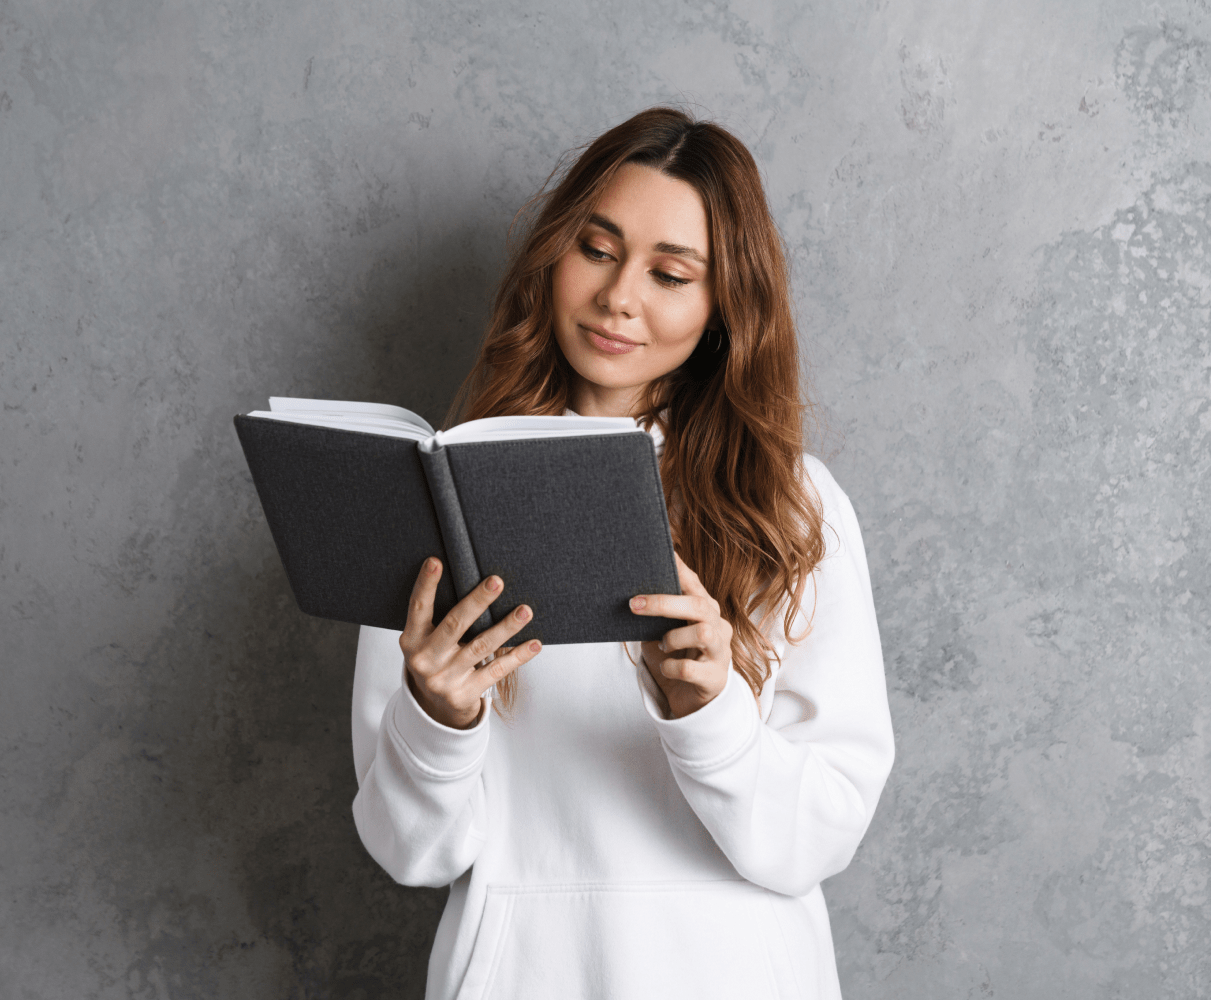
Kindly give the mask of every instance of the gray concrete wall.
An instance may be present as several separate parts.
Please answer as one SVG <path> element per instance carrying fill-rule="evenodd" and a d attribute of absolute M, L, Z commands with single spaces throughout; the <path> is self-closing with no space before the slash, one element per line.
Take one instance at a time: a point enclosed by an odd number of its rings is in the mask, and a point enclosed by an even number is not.
<path fill-rule="evenodd" d="M 852 867 L 826 885 L 848 1000 L 967 998 L 1194 998 L 1211 996 L 1211 712 L 1208 551 L 1211 408 L 1211 14 L 1204 0 L 872 0 L 866 4 L 498 3 L 120 0 L 0 1 L 0 818 L 0 998 L 418 997 L 442 892 L 398 889 L 361 852 L 348 810 L 354 787 L 347 722 L 354 629 L 304 618 L 293 606 L 229 422 L 273 393 L 397 401 L 438 419 L 469 361 L 502 260 L 506 223 L 564 150 L 655 101 L 691 100 L 751 143 L 794 257 L 796 293 L 826 429 L 821 446 L 864 523 L 901 753 L 873 827 Z"/>

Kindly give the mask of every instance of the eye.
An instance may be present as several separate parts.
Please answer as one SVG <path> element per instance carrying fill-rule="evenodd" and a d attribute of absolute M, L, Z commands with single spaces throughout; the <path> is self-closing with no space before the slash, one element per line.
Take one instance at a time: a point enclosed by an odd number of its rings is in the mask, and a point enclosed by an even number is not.
<path fill-rule="evenodd" d="M 579 247 L 583 255 L 588 259 L 592 261 L 603 261 L 610 258 L 610 254 L 594 246 L 586 241 L 581 241 Z"/>
<path fill-rule="evenodd" d="M 662 271 L 653 271 L 652 274 L 660 284 L 670 287 L 682 286 L 690 283 L 689 279 L 679 278 Z"/>

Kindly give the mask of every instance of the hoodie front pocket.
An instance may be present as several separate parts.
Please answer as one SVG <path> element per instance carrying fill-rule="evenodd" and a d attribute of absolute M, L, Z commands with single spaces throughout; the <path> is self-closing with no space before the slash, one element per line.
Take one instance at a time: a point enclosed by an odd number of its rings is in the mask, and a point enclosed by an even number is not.
<path fill-rule="evenodd" d="M 770 1000 L 797 996 L 781 934 L 772 925 L 767 892 L 745 881 L 535 886 L 489 886 L 474 950 L 458 1000 L 567 1000 L 572 997 L 587 1000 L 711 1000 L 715 998 Z"/>

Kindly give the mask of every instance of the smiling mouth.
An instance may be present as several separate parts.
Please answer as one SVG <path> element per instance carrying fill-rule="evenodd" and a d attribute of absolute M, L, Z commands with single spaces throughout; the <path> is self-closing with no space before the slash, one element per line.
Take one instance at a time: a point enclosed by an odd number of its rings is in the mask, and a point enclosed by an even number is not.
<path fill-rule="evenodd" d="M 618 337 L 608 336 L 595 329 L 581 325 L 580 329 L 584 332 L 591 345 L 603 353 L 614 355 L 619 355 L 629 353 L 641 345 L 639 343 Z"/>

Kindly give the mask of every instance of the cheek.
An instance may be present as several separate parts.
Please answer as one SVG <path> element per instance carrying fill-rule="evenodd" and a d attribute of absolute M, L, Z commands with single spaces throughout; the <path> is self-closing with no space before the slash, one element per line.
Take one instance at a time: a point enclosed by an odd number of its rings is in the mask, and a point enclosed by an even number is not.
<path fill-rule="evenodd" d="M 710 307 L 699 302 L 678 302 L 658 311 L 652 322 L 657 340 L 670 350 L 688 354 L 693 348 L 702 334 L 711 313 Z"/>
<path fill-rule="evenodd" d="M 578 257 L 570 253 L 560 259 L 555 266 L 552 277 L 552 300 L 557 316 L 582 304 L 584 300 L 593 294 L 591 273 L 587 273 Z"/>
<path fill-rule="evenodd" d="M 552 306 L 558 320 L 559 315 L 562 311 L 566 295 L 564 291 L 565 275 L 564 258 L 561 258 L 556 264 L 552 271 L 551 278 L 551 284 Z"/>
<path fill-rule="evenodd" d="M 551 305 L 553 332 L 561 353 L 570 361 L 575 357 L 578 348 L 572 333 L 575 326 L 573 318 L 581 304 L 579 297 L 583 294 L 580 289 L 584 278 L 577 274 L 576 261 L 566 255 L 556 263 L 551 275 Z"/>

